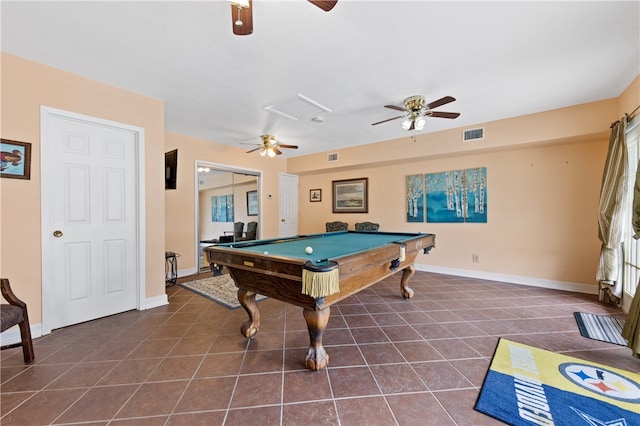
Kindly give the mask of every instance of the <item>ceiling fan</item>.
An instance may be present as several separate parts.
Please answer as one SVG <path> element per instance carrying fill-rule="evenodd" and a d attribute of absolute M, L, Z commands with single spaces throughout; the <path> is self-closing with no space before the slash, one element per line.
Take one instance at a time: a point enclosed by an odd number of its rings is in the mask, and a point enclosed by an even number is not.
<path fill-rule="evenodd" d="M 236 35 L 247 35 L 252 34 L 253 30 L 252 7 L 252 0 L 227 0 L 231 3 L 232 23 L 233 33 Z M 308 1 L 326 12 L 330 11 L 336 4 L 338 0 L 308 0 Z"/>
<path fill-rule="evenodd" d="M 386 105 L 384 107 L 404 112 L 402 115 L 371 124 L 376 125 L 400 118 L 406 118 L 402 124 L 402 128 L 406 130 L 422 130 L 426 122 L 426 117 L 433 117 L 453 119 L 458 117 L 460 113 L 445 112 L 433 111 L 433 109 L 451 102 L 457 100 L 449 95 L 425 105 L 425 98 L 421 95 L 409 96 L 404 100 L 405 108 L 394 105 Z"/>
<path fill-rule="evenodd" d="M 282 155 L 280 148 L 293 149 L 298 149 L 298 146 L 294 145 L 290 145 L 282 144 L 275 139 L 275 136 L 271 135 L 261 135 L 262 143 L 257 145 L 259 146 L 246 152 L 251 153 L 260 150 L 260 155 L 263 156 L 273 157 L 277 155 Z"/>

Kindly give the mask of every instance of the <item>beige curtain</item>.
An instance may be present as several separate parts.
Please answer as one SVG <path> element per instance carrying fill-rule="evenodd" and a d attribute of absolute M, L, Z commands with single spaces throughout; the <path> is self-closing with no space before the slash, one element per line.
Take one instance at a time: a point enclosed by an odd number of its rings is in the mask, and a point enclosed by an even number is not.
<path fill-rule="evenodd" d="M 627 346 L 632 349 L 633 356 L 640 359 L 640 288 L 637 288 L 628 313 L 621 335 L 628 341 Z"/>
<path fill-rule="evenodd" d="M 633 298 L 622 332 L 622 337 L 628 340 L 627 346 L 632 349 L 633 356 L 640 359 L 640 287 L 638 287 Z M 634 230 L 634 239 L 640 239 L 640 162 L 639 162 L 635 181 L 633 203 L 632 225 Z"/>
<path fill-rule="evenodd" d="M 621 302 L 622 290 L 622 283 L 620 277 L 622 261 L 622 249 L 624 209 L 624 203 L 628 177 L 627 150 L 625 142 L 625 135 L 628 118 L 624 117 L 619 121 L 613 124 L 609 144 L 609 148 L 603 176 L 598 212 L 598 230 L 599 238 L 602 243 L 600 260 L 595 277 L 600 284 L 600 301 L 609 300 L 617 304 Z"/>

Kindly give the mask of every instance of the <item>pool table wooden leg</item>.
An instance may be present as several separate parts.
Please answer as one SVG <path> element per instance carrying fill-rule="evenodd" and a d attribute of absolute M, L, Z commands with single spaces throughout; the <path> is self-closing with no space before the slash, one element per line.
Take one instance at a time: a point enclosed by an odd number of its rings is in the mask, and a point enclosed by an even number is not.
<path fill-rule="evenodd" d="M 256 301 L 255 302 L 256 293 L 239 288 L 237 293 L 239 302 L 248 314 L 249 319 L 241 325 L 241 332 L 245 337 L 250 338 L 254 336 L 258 332 L 260 325 L 260 313 Z"/>
<path fill-rule="evenodd" d="M 413 298 L 414 292 L 408 285 L 409 280 L 413 276 L 415 272 L 415 268 L 413 264 L 403 269 L 403 274 L 401 280 L 401 293 L 404 298 L 408 299 Z"/>
<path fill-rule="evenodd" d="M 322 345 L 322 338 L 328 322 L 330 314 L 330 307 L 319 310 L 314 310 L 305 308 L 302 312 L 307 323 L 310 340 L 310 345 L 305 360 L 305 365 L 312 370 L 318 371 L 327 366 L 329 361 L 329 356 Z"/>

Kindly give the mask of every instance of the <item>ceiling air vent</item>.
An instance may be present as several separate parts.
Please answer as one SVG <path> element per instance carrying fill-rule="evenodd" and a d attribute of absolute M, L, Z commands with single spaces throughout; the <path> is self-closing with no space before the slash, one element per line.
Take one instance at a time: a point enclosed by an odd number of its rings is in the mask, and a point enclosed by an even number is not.
<path fill-rule="evenodd" d="M 477 129 L 472 129 L 464 130 L 463 133 L 463 142 L 467 142 L 471 141 L 484 139 L 484 128 L 475 128 Z"/>
<path fill-rule="evenodd" d="M 329 162 L 333 162 L 338 161 L 338 153 L 332 153 L 327 155 L 327 161 Z"/>

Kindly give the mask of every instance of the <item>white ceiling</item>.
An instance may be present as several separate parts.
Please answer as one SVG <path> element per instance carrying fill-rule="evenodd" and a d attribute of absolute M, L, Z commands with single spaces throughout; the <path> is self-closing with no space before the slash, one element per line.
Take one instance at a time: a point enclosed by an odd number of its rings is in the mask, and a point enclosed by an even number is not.
<path fill-rule="evenodd" d="M 272 133 L 283 143 L 299 145 L 300 150 L 283 150 L 285 158 L 409 136 L 400 126 L 402 119 L 371 127 L 371 123 L 399 115 L 384 104 L 402 105 L 404 97 L 423 94 L 428 102 L 450 94 L 458 100 L 436 110 L 462 113 L 458 119 L 430 118 L 421 134 L 590 102 L 618 96 L 640 72 L 640 2 L 583 2 L 385 1 L 339 0 L 332 12 L 323 11 L 304 0 L 277 1 L 253 0 L 254 34 L 247 36 L 232 35 L 231 5 L 223 1 L 55 2 L 14 2 L 2 0 L 1 50 L 164 101 L 166 130 L 250 149 L 245 143 L 260 143 L 259 134 Z M 269 106 L 298 118 L 294 121 L 264 110 Z M 299 97 L 299 93 L 332 111 L 326 112 Z M 319 116 L 323 123 L 310 121 Z"/>

